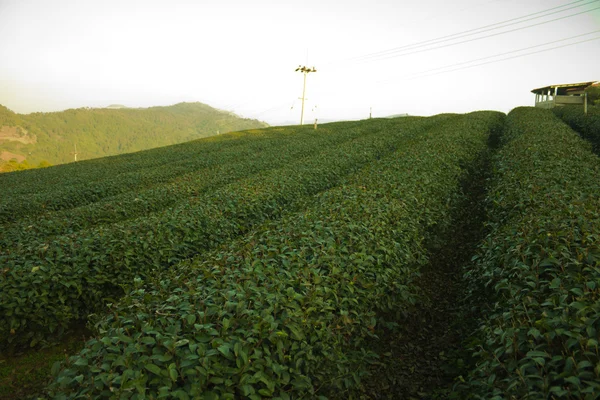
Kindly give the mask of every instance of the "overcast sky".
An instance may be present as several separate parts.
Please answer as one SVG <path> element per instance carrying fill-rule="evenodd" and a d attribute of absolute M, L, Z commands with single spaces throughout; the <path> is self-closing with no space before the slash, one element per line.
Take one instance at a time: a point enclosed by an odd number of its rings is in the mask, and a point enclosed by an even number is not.
<path fill-rule="evenodd" d="M 534 104 L 531 89 L 551 84 L 600 80 L 600 0 L 423 0 L 415 1 L 393 0 L 210 0 L 122 0 L 70 1 L 0 0 L 0 103 L 16 112 L 55 111 L 71 108 L 105 106 L 114 103 L 135 107 L 172 104 L 183 101 L 198 101 L 272 124 L 299 121 L 303 76 L 293 70 L 299 65 L 315 66 L 318 72 L 308 74 L 305 121 L 367 118 L 372 106 L 374 117 L 403 113 L 419 115 L 492 109 L 506 112 L 517 106 Z"/>

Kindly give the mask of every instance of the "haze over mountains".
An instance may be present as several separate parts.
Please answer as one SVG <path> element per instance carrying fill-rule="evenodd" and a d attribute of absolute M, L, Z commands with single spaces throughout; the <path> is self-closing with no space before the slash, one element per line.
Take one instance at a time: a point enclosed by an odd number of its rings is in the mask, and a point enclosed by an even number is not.
<path fill-rule="evenodd" d="M 105 108 L 80 108 L 48 113 L 17 114 L 0 104 L 0 169 L 11 160 L 37 167 L 40 163 L 60 164 L 80 160 L 89 159 L 132 152 L 174 144 L 233 131 L 266 127 L 266 123 L 255 120 L 242 118 L 232 113 L 216 109 L 202 103 L 181 103 L 166 107 L 130 108 L 120 105 L 111 105 Z"/>

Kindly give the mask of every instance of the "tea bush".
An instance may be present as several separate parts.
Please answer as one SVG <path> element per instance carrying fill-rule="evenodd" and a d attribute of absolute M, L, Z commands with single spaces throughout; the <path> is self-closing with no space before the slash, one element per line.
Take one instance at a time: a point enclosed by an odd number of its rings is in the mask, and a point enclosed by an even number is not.
<path fill-rule="evenodd" d="M 88 205 L 51 212 L 39 215 L 35 212 L 11 224 L 6 223 L 0 233 L 0 249 L 11 249 L 19 243 L 30 243 L 34 241 L 49 241 L 52 236 L 68 234 L 100 225 L 122 221 L 158 212 L 187 200 L 259 172 L 278 167 L 290 162 L 310 155 L 321 148 L 340 144 L 366 134 L 362 131 L 346 124 L 343 134 L 329 134 L 327 126 L 317 135 L 311 130 L 297 131 L 291 127 L 292 134 L 286 131 L 286 135 L 271 135 L 268 140 L 261 135 L 244 140 L 240 140 L 241 144 L 233 148 L 229 145 L 219 151 L 197 154 L 194 160 L 160 167 L 159 169 L 184 168 L 171 173 L 171 179 L 161 185 L 154 181 L 156 169 L 151 169 L 152 175 L 146 179 L 153 184 L 149 188 L 133 187 L 121 194 L 102 198 Z M 102 187 L 106 186 L 103 181 L 94 187 L 94 192 L 103 192 Z M 113 181 L 118 183 L 124 176 L 120 175 Z M 145 169 L 136 175 L 143 175 Z M 122 182 L 126 189 L 128 182 Z"/>
<path fill-rule="evenodd" d="M 583 138 L 591 142 L 594 150 L 597 154 L 600 153 L 600 106 L 589 106 L 587 116 L 584 112 L 583 107 L 579 106 L 566 106 L 562 107 L 554 107 L 553 112 L 574 130 L 578 132 Z"/>
<path fill-rule="evenodd" d="M 492 112 L 480 112 L 450 119 L 421 134 L 405 138 L 395 153 L 361 165 L 363 169 L 344 180 L 342 184 L 304 200 L 302 211 L 285 213 L 279 221 L 265 220 L 246 234 L 192 260 L 179 263 L 167 271 L 136 278 L 134 288 L 97 323 L 99 337 L 88 342 L 85 349 L 65 366 L 50 389 L 49 395 L 58 398 L 226 398 L 310 398 L 351 389 L 359 383 L 371 355 L 362 349 L 363 339 L 373 336 L 378 311 L 410 308 L 415 299 L 413 280 L 422 265 L 428 262 L 424 240 L 430 232 L 451 222 L 451 205 L 460 195 L 460 180 L 487 147 L 488 134 L 501 128 L 504 114 Z M 318 174 L 319 168 L 314 164 L 302 174 Z"/>
<path fill-rule="evenodd" d="M 102 199 L 150 188 L 162 183 L 167 183 L 183 175 L 199 170 L 228 164 L 235 160 L 255 158 L 257 153 L 268 153 L 276 148 L 282 148 L 282 155 L 289 149 L 300 149 L 294 143 L 323 141 L 323 146 L 336 135 L 315 135 L 314 131 L 307 129 L 288 128 L 283 135 L 278 129 L 273 129 L 231 134 L 187 143 L 183 145 L 168 146 L 168 151 L 158 149 L 122 156 L 105 158 L 77 163 L 77 168 L 72 164 L 65 165 L 10 180 L 11 175 L 0 175 L 0 181 L 6 189 L 0 202 L 0 223 L 14 221 L 23 217 L 34 218 L 49 211 L 64 210 L 97 202 Z M 230 140 L 229 136 L 236 137 L 238 140 Z M 353 131 L 352 126 L 346 126 L 348 130 Z"/>
<path fill-rule="evenodd" d="M 493 163 L 493 177 L 489 191 L 488 210 L 491 232 L 481 245 L 479 253 L 467 274 L 475 294 L 484 287 L 483 297 L 492 301 L 490 309 L 485 309 L 480 331 L 470 340 L 470 349 L 475 354 L 476 366 L 457 389 L 463 398 L 488 399 L 597 399 L 600 392 L 600 358 L 599 354 L 600 310 L 600 159 L 590 151 L 592 147 L 548 110 L 521 107 L 514 110 L 507 117 L 503 145 Z"/>
<path fill-rule="evenodd" d="M 112 302 L 124 293 L 124 286 L 132 283 L 135 276 L 143 277 L 155 270 L 164 271 L 177 262 L 203 252 L 246 232 L 253 226 L 266 220 L 276 218 L 286 209 L 293 209 L 316 193 L 338 185 L 344 175 L 353 173 L 366 164 L 393 151 L 406 140 L 449 117 L 423 119 L 415 118 L 404 120 L 375 120 L 362 124 L 364 134 L 345 129 L 347 125 L 336 125 L 339 129 L 331 133 L 337 138 L 328 145 L 315 148 L 308 140 L 290 144 L 311 149 L 312 155 L 294 160 L 278 168 L 272 169 L 265 167 L 263 171 L 188 200 L 161 212 L 124 222 L 100 226 L 67 235 L 53 236 L 48 241 L 27 239 L 0 255 L 0 264 L 4 266 L 0 276 L 0 348 L 33 345 L 53 334 L 60 334 L 72 321 L 86 318 L 89 313 L 100 310 L 106 302 Z M 273 149 L 274 154 L 282 154 L 281 149 Z"/>

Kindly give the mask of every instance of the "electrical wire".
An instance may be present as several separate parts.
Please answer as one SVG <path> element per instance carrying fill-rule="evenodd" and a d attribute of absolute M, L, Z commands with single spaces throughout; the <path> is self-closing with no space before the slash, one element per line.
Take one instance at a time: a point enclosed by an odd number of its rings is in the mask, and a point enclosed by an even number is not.
<path fill-rule="evenodd" d="M 405 53 L 397 54 L 393 54 L 388 56 L 382 57 L 376 59 L 377 61 L 410 55 L 445 48 L 455 46 L 460 44 L 467 43 L 484 39 L 518 31 L 526 29 L 569 18 L 591 12 L 600 9 L 600 6 L 592 9 L 561 17 L 550 20 L 513 29 L 488 35 L 465 40 L 457 42 L 429 48 L 412 51 Z M 600 0 L 594 0 L 599 2 Z"/>
<path fill-rule="evenodd" d="M 399 81 L 408 81 L 428 77 L 430 77 L 446 73 L 454 72 L 494 63 L 532 55 L 567 47 L 582 43 L 589 42 L 600 39 L 600 36 L 594 38 L 583 40 L 559 46 L 557 46 L 541 50 L 513 56 L 497 60 L 494 60 L 472 65 L 465 66 L 458 68 L 433 73 L 410 78 L 403 79 Z M 466 63 L 475 62 L 479 60 L 473 60 Z M 377 83 L 385 83 L 381 81 Z M 501 55 L 491 56 L 496 57 Z M 538 46 L 531 46 L 534 47 L 540 47 Z M 518 51 L 525 50 L 522 49 Z"/>
<path fill-rule="evenodd" d="M 258 116 L 265 114 L 274 110 L 282 108 L 289 105 L 289 100 L 284 101 L 286 102 L 281 102 L 277 104 L 276 105 L 262 111 L 254 113 L 252 113 L 247 117 L 250 118 L 255 118 Z M 294 109 L 293 108 L 295 104 L 295 100 L 290 109 Z"/>
<path fill-rule="evenodd" d="M 506 27 L 541 18 L 591 4 L 596 3 L 600 0 L 594 0 L 584 4 L 580 4 L 561 10 L 547 13 L 551 11 L 585 1 L 586 0 L 578 0 L 571 3 L 551 8 L 534 13 L 511 19 L 448 35 L 415 43 L 356 57 L 349 59 L 349 61 L 357 61 L 381 57 L 398 52 L 410 51 L 416 48 L 424 47 L 479 34 Z M 540 14 L 548 13 L 531 18 L 527 18 Z"/>
<path fill-rule="evenodd" d="M 557 14 L 570 10 L 599 2 L 600 0 L 595 0 L 584 2 L 588 0 L 578 0 L 566 4 L 511 19 L 456 33 L 399 47 L 352 58 L 345 60 L 356 63 L 382 60 L 445 48 L 465 43 L 481 40 L 562 20 L 591 12 L 600 9 L 600 7 L 594 8 L 544 21 L 499 32 L 446 44 L 435 46 L 437 44 L 448 42 L 516 25 Z M 588 33 L 507 52 L 423 71 L 403 80 L 410 80 L 433 76 L 440 74 L 447 73 L 531 55 L 575 45 L 600 39 L 600 37 L 589 39 L 541 50 L 513 56 L 497 60 L 493 60 L 472 65 L 467 65 L 474 63 L 549 45 L 600 32 L 600 30 Z M 255 117 L 283 107 L 286 102 L 257 113 L 251 115 Z M 376 83 L 390 82 L 388 81 L 380 81 Z"/>
<path fill-rule="evenodd" d="M 586 33 L 544 43 L 523 48 L 480 58 L 435 68 L 411 74 L 410 78 L 419 78 L 421 75 L 445 69 L 464 65 L 495 58 L 510 54 L 516 53 L 553 44 L 562 42 L 590 35 L 597 33 L 600 33 L 600 30 L 590 32 Z M 378 83 L 381 83 L 393 81 L 393 80 L 378 81 Z"/>

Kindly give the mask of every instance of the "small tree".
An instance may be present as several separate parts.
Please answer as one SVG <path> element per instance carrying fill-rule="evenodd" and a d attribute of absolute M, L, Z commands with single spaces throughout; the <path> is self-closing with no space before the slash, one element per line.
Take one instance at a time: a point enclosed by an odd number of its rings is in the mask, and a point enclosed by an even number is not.
<path fill-rule="evenodd" d="M 600 105 L 600 84 L 596 84 L 596 85 L 589 86 L 586 90 L 587 95 L 588 99 L 588 104 Z"/>

